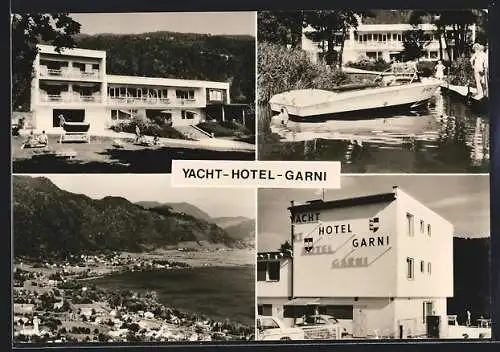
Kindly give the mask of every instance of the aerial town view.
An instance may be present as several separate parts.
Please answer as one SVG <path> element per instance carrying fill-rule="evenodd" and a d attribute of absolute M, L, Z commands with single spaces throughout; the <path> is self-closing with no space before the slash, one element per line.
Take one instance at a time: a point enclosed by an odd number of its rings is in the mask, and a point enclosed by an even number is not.
<path fill-rule="evenodd" d="M 236 191 L 212 190 L 196 191 L 169 188 L 168 176 L 140 175 L 51 175 L 38 177 L 14 176 L 14 232 L 13 301 L 14 343 L 147 342 L 248 340 L 253 338 L 255 309 L 254 280 L 254 231 L 255 192 L 251 190 L 236 190 L 241 204 L 234 206 L 230 200 Z"/>
<path fill-rule="evenodd" d="M 13 48 L 12 123 L 13 170 L 17 173 L 105 172 L 170 173 L 172 159 L 255 160 L 255 12 L 226 13 L 168 13 L 12 14 L 11 19 Z"/>

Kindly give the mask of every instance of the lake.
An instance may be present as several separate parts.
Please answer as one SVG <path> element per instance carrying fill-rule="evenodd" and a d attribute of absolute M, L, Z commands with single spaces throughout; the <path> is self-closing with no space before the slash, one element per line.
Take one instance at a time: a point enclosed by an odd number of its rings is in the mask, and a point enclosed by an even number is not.
<path fill-rule="evenodd" d="M 223 320 L 228 318 L 232 321 L 253 326 L 255 319 L 255 281 L 254 277 L 255 269 L 253 265 L 230 267 L 202 267 L 176 270 L 145 272 L 133 272 L 113 275 L 93 280 L 92 283 L 101 288 L 115 290 L 131 290 L 141 292 L 150 290 L 157 291 L 159 302 L 168 307 L 194 313 L 203 314 L 210 318 Z"/>
<path fill-rule="evenodd" d="M 290 121 L 284 127 L 273 117 L 269 106 L 259 106 L 259 135 L 258 156 L 259 160 L 327 161 L 342 161 L 342 173 L 488 173 L 490 168 L 489 155 L 489 123 L 488 116 L 473 112 L 468 106 L 455 98 L 444 95 L 438 90 L 425 111 L 392 116 L 346 120 L 331 120 L 320 122 L 300 122 Z"/>

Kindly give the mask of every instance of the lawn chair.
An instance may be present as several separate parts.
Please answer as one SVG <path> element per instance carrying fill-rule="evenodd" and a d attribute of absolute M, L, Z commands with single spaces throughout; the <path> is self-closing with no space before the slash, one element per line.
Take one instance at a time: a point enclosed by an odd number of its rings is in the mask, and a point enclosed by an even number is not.
<path fill-rule="evenodd" d="M 63 123 L 61 126 L 63 129 L 60 136 L 59 143 L 68 142 L 83 142 L 90 143 L 90 136 L 89 131 L 90 127 L 90 123 L 86 122 L 65 122 L 63 118 Z"/>

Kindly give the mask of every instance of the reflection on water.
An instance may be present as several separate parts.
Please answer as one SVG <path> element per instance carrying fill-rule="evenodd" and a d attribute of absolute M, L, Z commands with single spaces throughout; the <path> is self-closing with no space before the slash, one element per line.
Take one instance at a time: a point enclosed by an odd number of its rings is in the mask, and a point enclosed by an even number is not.
<path fill-rule="evenodd" d="M 438 91 L 427 110 L 418 114 L 410 112 L 404 115 L 358 120 L 331 120 L 313 123 L 289 121 L 285 127 L 275 117 L 271 118 L 271 110 L 267 107 L 261 107 L 259 113 L 259 160 L 305 160 L 342 161 L 342 171 L 355 173 L 374 172 L 430 172 L 434 173 L 449 172 L 489 172 L 489 122 L 487 117 L 473 112 L 463 103 L 443 95 Z"/>

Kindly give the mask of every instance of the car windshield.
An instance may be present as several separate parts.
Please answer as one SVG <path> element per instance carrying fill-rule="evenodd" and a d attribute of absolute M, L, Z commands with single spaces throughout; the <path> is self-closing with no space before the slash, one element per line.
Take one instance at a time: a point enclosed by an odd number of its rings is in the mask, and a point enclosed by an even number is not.
<path fill-rule="evenodd" d="M 258 321 L 258 328 L 262 330 L 270 329 L 279 328 L 279 326 L 273 319 L 269 318 L 262 318 L 262 319 Z"/>

